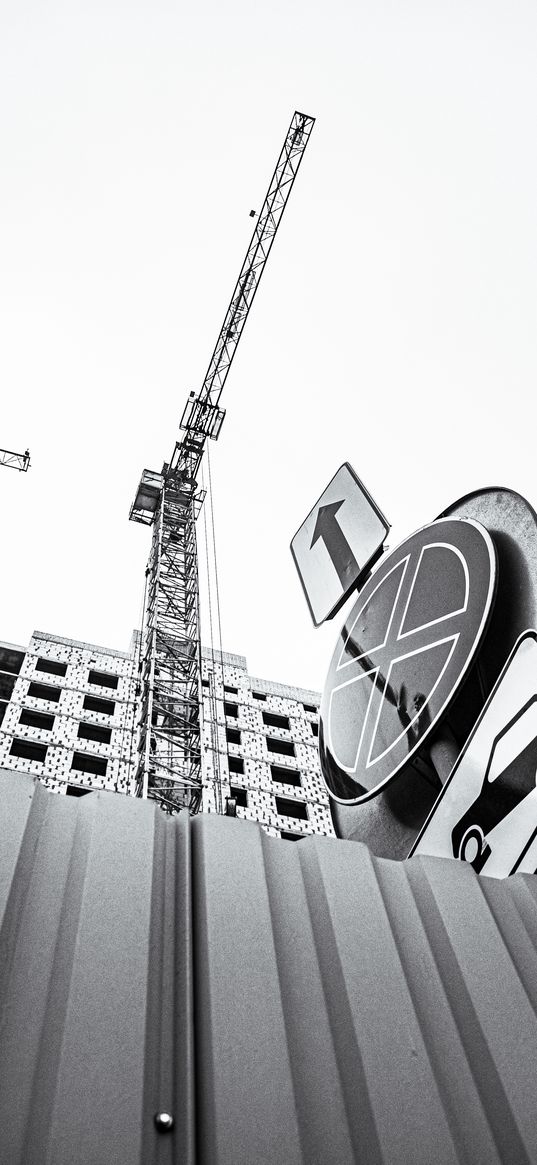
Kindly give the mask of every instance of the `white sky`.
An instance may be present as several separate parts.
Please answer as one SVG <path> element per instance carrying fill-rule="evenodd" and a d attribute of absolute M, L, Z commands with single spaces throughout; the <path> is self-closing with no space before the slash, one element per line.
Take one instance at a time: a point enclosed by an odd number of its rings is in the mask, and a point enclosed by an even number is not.
<path fill-rule="evenodd" d="M 250 208 L 259 209 L 294 109 L 314 115 L 317 121 L 223 395 L 227 415 L 219 442 L 211 445 L 224 648 L 245 654 L 254 675 L 321 689 L 342 618 L 314 631 L 290 553 L 288 542 L 340 464 L 349 459 L 392 524 L 391 546 L 471 489 L 506 484 L 536 503 L 535 442 L 537 223 L 537 7 L 533 0 L 365 0 L 175 3 L 164 0 L 3 0 L 0 19 L 0 372 L 3 385 L 0 446 L 33 454 L 27 475 L 0 468 L 3 558 L 0 638 L 25 645 L 34 628 L 126 650 L 139 619 L 150 533 L 127 519 L 142 468 L 158 469 L 171 453 L 187 393 L 199 389 L 251 235 Z"/>

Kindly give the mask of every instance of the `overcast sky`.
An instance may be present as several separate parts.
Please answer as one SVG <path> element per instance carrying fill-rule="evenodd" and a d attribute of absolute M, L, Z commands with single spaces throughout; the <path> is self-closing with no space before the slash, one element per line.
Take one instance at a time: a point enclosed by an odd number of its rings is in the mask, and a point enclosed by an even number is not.
<path fill-rule="evenodd" d="M 313 132 L 221 401 L 228 414 L 211 456 L 224 649 L 245 654 L 254 675 L 321 689 L 342 618 L 314 630 L 289 551 L 290 539 L 341 462 L 350 461 L 392 524 L 391 547 L 468 491 L 486 485 L 509 485 L 537 503 L 535 414 L 537 269 L 537 7 L 533 0 L 404 0 L 182 3 L 165 0 L 3 0 L 0 33 L 0 272 L 2 401 L 0 447 L 31 451 L 33 465 L 26 475 L 0 468 L 3 558 L 0 638 L 25 645 L 34 628 L 126 650 L 140 616 L 150 532 L 127 519 L 142 469 L 158 469 L 171 454 L 187 393 L 199 390 L 251 235 L 250 208 L 259 210 L 294 109 L 317 117 Z"/>

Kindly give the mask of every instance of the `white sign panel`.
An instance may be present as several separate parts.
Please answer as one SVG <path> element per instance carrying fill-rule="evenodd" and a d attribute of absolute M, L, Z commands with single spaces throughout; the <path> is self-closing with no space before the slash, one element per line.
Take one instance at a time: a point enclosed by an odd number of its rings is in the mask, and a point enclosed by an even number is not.
<path fill-rule="evenodd" d="M 535 873 L 537 867 L 537 632 L 530 630 L 520 637 L 410 854 L 424 854 L 456 858 L 469 862 L 477 871 L 490 876 L 503 877 L 515 872 Z"/>
<path fill-rule="evenodd" d="M 291 549 L 314 623 L 317 627 L 337 611 L 361 577 L 380 553 L 390 526 L 370 495 L 358 478 L 349 463 L 343 463 L 292 540 Z"/>

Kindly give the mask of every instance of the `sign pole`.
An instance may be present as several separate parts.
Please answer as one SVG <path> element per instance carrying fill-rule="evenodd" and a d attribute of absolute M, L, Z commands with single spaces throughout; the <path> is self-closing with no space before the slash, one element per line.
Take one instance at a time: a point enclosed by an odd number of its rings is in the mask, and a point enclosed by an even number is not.
<path fill-rule="evenodd" d="M 443 725 L 441 729 L 437 732 L 429 748 L 430 760 L 442 786 L 445 784 L 460 754 L 460 750 L 451 731 L 448 726 Z"/>

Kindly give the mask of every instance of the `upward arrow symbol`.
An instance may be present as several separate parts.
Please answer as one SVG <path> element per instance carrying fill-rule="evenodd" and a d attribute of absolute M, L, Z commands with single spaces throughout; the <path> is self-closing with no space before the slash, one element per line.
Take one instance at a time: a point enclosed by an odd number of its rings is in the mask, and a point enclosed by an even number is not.
<path fill-rule="evenodd" d="M 327 504 L 320 507 L 317 517 L 314 531 L 310 546 L 310 550 L 321 537 L 324 542 L 325 546 L 336 571 L 343 590 L 353 583 L 358 569 L 357 561 L 336 517 L 337 512 L 344 503 L 344 498 L 340 501 Z"/>

